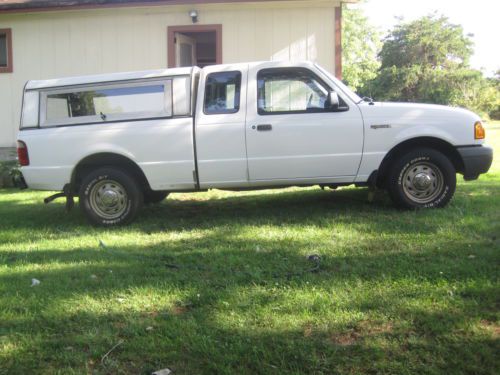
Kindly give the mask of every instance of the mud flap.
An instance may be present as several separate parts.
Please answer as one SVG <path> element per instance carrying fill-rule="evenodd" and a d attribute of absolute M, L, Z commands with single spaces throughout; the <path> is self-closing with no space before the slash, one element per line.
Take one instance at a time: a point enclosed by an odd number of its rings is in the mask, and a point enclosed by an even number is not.
<path fill-rule="evenodd" d="M 56 199 L 64 197 L 66 198 L 66 203 L 65 208 L 67 212 L 71 211 L 71 210 L 74 206 L 74 200 L 73 195 L 71 192 L 71 186 L 70 184 L 66 184 L 63 189 L 63 191 L 50 196 L 44 199 L 44 203 L 47 204 L 55 200 Z"/>

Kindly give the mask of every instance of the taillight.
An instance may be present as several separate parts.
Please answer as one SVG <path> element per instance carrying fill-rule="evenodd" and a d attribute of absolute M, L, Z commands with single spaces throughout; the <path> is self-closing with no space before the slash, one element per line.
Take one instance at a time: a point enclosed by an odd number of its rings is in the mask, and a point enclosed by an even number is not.
<path fill-rule="evenodd" d="M 18 160 L 21 166 L 28 166 L 30 162 L 29 161 L 28 149 L 26 145 L 23 141 L 17 141 L 17 148 Z"/>

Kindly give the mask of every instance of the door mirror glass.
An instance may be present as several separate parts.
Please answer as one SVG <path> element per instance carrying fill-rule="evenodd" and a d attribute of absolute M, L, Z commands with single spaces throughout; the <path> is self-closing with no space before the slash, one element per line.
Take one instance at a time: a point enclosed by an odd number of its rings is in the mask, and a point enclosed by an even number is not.
<path fill-rule="evenodd" d="M 340 105 L 339 102 L 339 98 L 338 94 L 334 91 L 330 91 L 328 94 L 328 105 L 329 109 L 334 110 L 338 110 Z"/>

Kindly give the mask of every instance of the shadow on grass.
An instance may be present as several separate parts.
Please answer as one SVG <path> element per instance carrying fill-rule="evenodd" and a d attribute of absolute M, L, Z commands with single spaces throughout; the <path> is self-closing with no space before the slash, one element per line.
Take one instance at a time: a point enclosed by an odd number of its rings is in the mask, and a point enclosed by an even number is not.
<path fill-rule="evenodd" d="M 0 277 L 7 284 L 17 284 L 31 275 L 65 280 L 74 273 L 105 273 L 111 267 L 126 275 L 161 277 L 164 282 L 168 280 L 194 282 L 182 271 L 199 274 L 202 285 L 220 279 L 224 285 L 241 279 L 245 282 L 259 283 L 276 279 L 291 280 L 297 273 L 301 278 L 304 270 L 315 268 L 316 263 L 308 259 L 308 255 L 319 254 L 321 258 L 316 275 L 338 280 L 367 280 L 413 278 L 435 281 L 441 279 L 464 280 L 488 273 L 492 275 L 497 268 L 498 254 L 498 240 L 485 239 L 475 245 L 481 247 L 480 260 L 469 257 L 475 250 L 463 245 L 460 241 L 451 241 L 446 237 L 436 238 L 422 247 L 411 248 L 406 245 L 399 246 L 393 240 L 382 237 L 375 238 L 367 237 L 358 239 L 355 244 L 345 245 L 339 253 L 334 237 L 313 243 L 308 240 L 256 238 L 252 240 L 239 238 L 235 230 L 212 228 L 212 232 L 205 232 L 197 238 L 183 238 L 166 240 L 148 245 L 135 244 L 100 247 L 97 241 L 95 247 L 80 247 L 70 250 L 55 249 L 26 251 L 5 250 L 0 255 L 2 264 L 31 268 L 24 272 L 17 271 Z M 67 293 L 75 293 L 74 288 Z"/>
<path fill-rule="evenodd" d="M 1 356 L 0 374 L 31 372 L 43 365 L 45 373 L 146 373 L 168 366 L 179 374 L 344 373 L 465 373 L 486 374 L 498 366 L 498 340 L 485 335 L 456 334 L 473 321 L 494 320 L 498 309 L 498 241 L 481 232 L 473 239 L 482 250 L 476 259 L 468 258 L 472 250 L 459 241 L 439 234 L 439 227 L 453 221 L 457 233 L 473 234 L 489 220 L 486 214 L 494 213 L 490 195 L 480 186 L 462 191 L 457 203 L 444 211 L 401 212 L 392 208 L 384 196 L 374 204 L 366 203 L 366 190 L 343 190 L 331 193 L 312 190 L 250 195 L 199 201 L 170 199 L 160 205 L 146 207 L 134 225 L 114 230 L 113 234 L 137 233 L 136 243 L 98 247 L 99 236 L 109 234 L 109 230 L 89 228 L 78 212 L 64 214 L 61 204 L 50 206 L 5 202 L 2 207 L 3 240 L 21 248 L 0 252 L 0 263 L 12 268 L 0 276 L 0 299 L 5 320 L 0 322 L 0 345 L 6 348 Z M 265 232 L 267 228 L 328 229 L 332 234 L 311 244 L 311 235 L 304 240 L 293 236 L 250 239 L 239 235 L 248 228 Z M 23 248 L 38 239 L 68 239 L 95 235 L 95 247 L 76 246 L 62 251 L 54 247 L 27 251 Z M 148 235 L 180 233 L 198 231 L 194 238 L 180 236 L 150 244 L 140 243 Z M 135 298 L 143 293 L 165 299 L 115 307 L 117 298 Z M 335 226 L 346 226 L 357 238 L 355 242 L 335 240 Z M 410 247 L 390 238 L 389 234 L 416 236 Z M 474 194 L 475 207 L 468 209 L 468 220 L 462 221 L 468 193 Z M 121 339 L 125 342 L 101 365 L 101 357 Z M 319 268 L 305 256 L 318 251 L 322 257 Z M 435 236 L 431 244 L 417 245 L 420 234 Z M 379 317 L 382 323 L 364 323 L 358 316 Z M 39 287 L 29 288 L 29 280 L 34 277 L 43 281 Z M 348 311 L 353 313 L 344 320 L 334 318 Z M 299 322 L 289 321 L 287 317 L 295 317 Z"/>
<path fill-rule="evenodd" d="M 14 368 L 23 363 L 23 358 L 37 358 L 32 364 L 35 369 L 41 363 L 49 369 L 56 363 L 58 370 L 86 368 L 88 372 L 103 374 L 115 373 L 138 374 L 149 374 L 153 371 L 168 366 L 178 374 L 274 374 L 391 373 L 395 374 L 416 373 L 491 374 L 498 360 L 494 357 L 499 344 L 494 339 L 484 336 L 457 341 L 447 332 L 430 335 L 415 330 L 409 332 L 397 326 L 366 326 L 362 321 L 347 327 L 333 327 L 327 330 L 319 328 L 287 329 L 277 332 L 261 329 L 254 330 L 223 327 L 209 316 L 190 311 L 180 315 L 162 313 L 153 317 L 135 313 L 100 316 L 80 314 L 61 319 L 56 326 L 50 325 L 46 327 L 54 332 L 47 340 L 35 339 L 29 350 L 18 352 L 3 363 Z M 105 352 L 121 340 L 123 344 L 112 353 L 103 364 L 100 360 Z M 98 326 L 102 334 L 90 335 L 81 322 Z M 446 312 L 447 320 L 462 320 L 468 318 L 455 312 Z M 425 314 L 421 319 L 434 322 L 442 320 L 440 314 Z M 144 329 L 150 324 L 156 328 L 152 331 Z M 64 334 L 60 333 L 60 326 L 67 327 Z M 385 340 L 389 345 L 376 345 Z"/>
<path fill-rule="evenodd" d="M 217 234 L 190 241 L 171 241 L 151 246 L 110 247 L 105 249 L 83 249 L 61 252 L 56 249 L 26 253 L 8 252 L 7 262 L 14 265 L 36 266 L 31 270 L 16 271 L 1 277 L 2 298 L 12 317 L 0 325 L 0 336 L 33 337 L 19 344 L 20 348 L 3 358 L 6 368 L 26 371 L 36 366 L 35 359 L 60 370 L 85 367 L 97 373 L 148 373 L 167 364 L 179 374 L 205 373 L 238 374 L 269 373 L 362 373 L 379 372 L 398 373 L 448 370 L 453 373 L 489 373 L 480 363 L 494 360 L 499 343 L 490 337 L 471 337 L 458 342 L 454 334 L 468 322 L 487 318 L 494 320 L 497 288 L 489 283 L 496 275 L 496 251 L 483 252 L 479 264 L 467 258 L 468 250 L 456 245 L 445 250 L 431 250 L 407 253 L 381 248 L 374 254 L 360 254 L 355 248 L 349 256 L 323 256 L 318 270 L 309 272 L 315 265 L 301 253 L 307 242 L 289 240 L 282 249 L 271 241 L 258 243 L 273 250 L 263 253 L 253 250 L 255 243 L 242 243 L 229 237 L 219 244 L 224 249 L 212 252 L 208 244 L 221 238 Z M 126 299 L 137 290 L 160 292 L 174 296 L 172 300 L 143 307 L 123 307 L 120 313 L 105 309 L 99 313 L 90 313 L 82 306 L 76 311 L 65 311 L 65 303 L 89 297 L 97 304 L 104 304 L 120 296 Z M 220 318 L 232 313 L 249 319 L 247 314 L 265 317 L 270 313 L 250 312 L 256 307 L 288 316 L 311 315 L 311 324 L 293 328 L 268 328 L 268 322 L 251 323 L 251 327 Z M 343 323 L 320 324 L 326 309 L 389 317 L 392 321 L 367 326 L 356 318 Z M 417 302 L 428 299 L 429 283 L 436 302 L 451 298 L 447 289 L 439 290 L 438 284 L 472 281 L 468 287 L 456 291 L 460 308 L 419 306 Z M 290 305 L 279 288 L 273 293 L 276 284 L 298 291 L 320 290 L 321 295 Z M 108 362 L 100 364 L 101 356 L 120 339 L 125 341 Z M 352 287 L 352 295 L 329 303 L 328 294 Z M 38 277 L 43 283 L 35 289 L 26 285 L 31 277 Z M 387 284 L 394 286 L 381 290 L 377 288 L 370 292 L 370 286 Z M 457 356 L 471 359 L 466 362 L 455 360 Z M 55 268 L 43 271 L 44 263 Z M 26 317 L 26 311 L 39 312 Z M 405 321 L 410 327 L 397 326 Z M 361 295 L 355 292 L 360 289 L 366 289 Z M 49 306 L 39 306 L 44 300 Z"/>
<path fill-rule="evenodd" d="M 183 305 L 157 305 L 153 310 L 114 312 L 90 313 L 82 311 L 62 313 L 54 316 L 47 312 L 29 320 L 15 319 L 2 326 L 0 335 L 12 334 L 18 341 L 18 349 L 2 357 L 4 374 L 23 372 L 36 369 L 42 364 L 46 370 L 55 369 L 60 373 L 85 372 L 100 374 L 120 373 L 131 374 L 148 374 L 160 368 L 169 367 L 177 374 L 275 374 L 390 373 L 394 374 L 415 373 L 492 374 L 492 369 L 498 368 L 498 340 L 488 335 L 455 335 L 466 323 L 484 318 L 481 312 L 469 306 L 464 309 L 437 309 L 433 311 L 405 306 L 396 310 L 387 305 L 388 297 L 398 304 L 403 299 L 401 295 L 386 296 L 386 304 L 375 298 L 357 298 L 337 307 L 338 311 L 348 309 L 370 315 L 375 309 L 378 314 L 388 313 L 392 320 L 377 322 L 352 319 L 349 323 L 319 324 L 314 319 L 298 327 L 268 328 L 268 321 L 248 326 L 234 321 L 227 323 L 219 315 L 236 313 L 244 315 L 248 309 L 244 304 L 225 308 L 220 302 L 234 301 L 235 288 L 218 289 L 217 298 L 209 292 L 215 285 L 209 284 L 199 285 L 184 297 Z M 280 306 L 280 298 L 270 298 L 269 293 L 255 293 L 249 298 L 263 308 L 267 305 Z M 284 314 L 302 314 L 305 309 L 315 314 L 313 306 L 297 306 Z M 120 341 L 124 343 L 101 364 L 101 356 Z M 201 300 L 196 296 L 203 295 Z"/>
<path fill-rule="evenodd" d="M 145 206 L 134 223 L 128 227 L 111 229 L 116 233 L 124 232 L 153 233 L 166 233 L 181 230 L 203 230 L 235 225 L 252 226 L 305 226 L 309 225 L 320 228 L 335 225 L 348 225 L 362 231 L 377 233 L 435 233 L 444 220 L 462 220 L 465 209 L 472 214 L 478 213 L 482 207 L 492 207 L 490 194 L 498 196 L 493 189 L 488 190 L 485 186 L 467 185 L 467 189 L 461 186 L 462 191 L 447 209 L 441 210 L 403 211 L 394 208 L 384 192 L 378 192 L 375 203 L 367 203 L 367 189 L 345 189 L 338 191 L 327 191 L 313 190 L 293 191 L 285 190 L 272 194 L 258 194 L 197 200 L 197 194 L 193 194 L 193 199 L 176 199 L 177 194 L 160 204 Z M 32 233 L 41 233 L 45 236 L 78 236 L 109 231 L 109 229 L 95 228 L 90 227 L 77 207 L 70 213 L 66 213 L 61 203 L 46 205 L 37 202 L 30 204 L 12 201 L 1 202 L 0 224 L 3 228 L 3 242 L 21 243 Z M 19 236 L 17 231 L 27 232 L 28 236 Z M 479 214 L 474 220 L 482 220 Z M 470 200 L 475 203 L 471 208 Z M 471 231 L 474 223 L 469 224 Z"/>

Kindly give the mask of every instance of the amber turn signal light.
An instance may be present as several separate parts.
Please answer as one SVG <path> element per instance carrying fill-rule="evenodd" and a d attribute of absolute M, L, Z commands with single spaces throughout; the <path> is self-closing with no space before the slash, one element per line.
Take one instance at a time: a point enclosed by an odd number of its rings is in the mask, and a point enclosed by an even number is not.
<path fill-rule="evenodd" d="M 479 121 L 477 121 L 474 125 L 474 138 L 477 139 L 484 139 L 485 137 L 485 130 L 481 122 Z"/>

